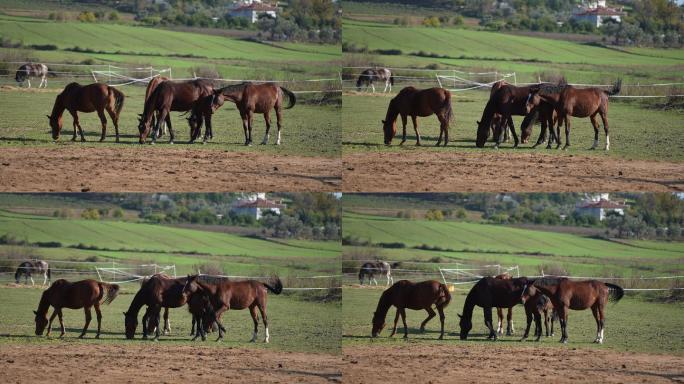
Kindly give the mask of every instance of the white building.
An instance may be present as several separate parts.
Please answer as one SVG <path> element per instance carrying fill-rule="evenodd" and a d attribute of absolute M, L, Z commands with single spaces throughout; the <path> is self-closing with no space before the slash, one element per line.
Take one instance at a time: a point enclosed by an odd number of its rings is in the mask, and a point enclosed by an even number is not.
<path fill-rule="evenodd" d="M 573 19 L 579 22 L 588 22 L 597 28 L 601 26 L 605 20 L 610 19 L 621 23 L 622 10 L 605 7 L 605 1 L 603 2 L 593 2 L 596 3 L 603 3 L 603 6 L 599 5 L 595 7 L 579 7 L 573 12 L 572 19 Z"/>
<path fill-rule="evenodd" d="M 583 215 L 588 215 L 596 217 L 599 221 L 603 221 L 609 213 L 616 213 L 620 215 L 624 215 L 624 211 L 628 206 L 622 201 L 610 201 L 607 194 L 598 194 L 600 195 L 588 198 L 576 204 L 575 211 Z"/>
<path fill-rule="evenodd" d="M 240 2 L 235 8 L 231 9 L 229 13 L 231 17 L 239 17 L 248 19 L 252 23 L 257 22 L 260 16 L 265 15 L 275 19 L 277 16 L 277 6 L 269 4 L 263 3 L 259 0 L 249 0 Z"/>
<path fill-rule="evenodd" d="M 233 205 L 231 211 L 239 215 L 245 215 L 254 217 L 256 220 L 260 220 L 265 212 L 272 212 L 278 215 L 281 215 L 281 210 L 286 208 L 285 204 L 278 200 L 270 200 L 265 198 L 265 194 L 258 193 L 256 199 L 251 199 L 251 198 L 239 200 Z"/>

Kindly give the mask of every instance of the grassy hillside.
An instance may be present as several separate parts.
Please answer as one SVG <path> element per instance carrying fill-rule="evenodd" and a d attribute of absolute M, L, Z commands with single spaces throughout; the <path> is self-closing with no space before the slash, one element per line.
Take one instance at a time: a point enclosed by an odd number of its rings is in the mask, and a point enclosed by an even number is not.
<path fill-rule="evenodd" d="M 537 274 L 540 266 L 557 267 L 576 275 L 599 275 L 641 276 L 665 273 L 669 274 L 681 272 L 681 264 L 684 260 L 684 243 L 664 243 L 653 241 L 631 241 L 617 242 L 563 233 L 540 231 L 485 224 L 449 221 L 441 222 L 421 220 L 407 220 L 355 214 L 345 214 L 343 220 L 344 236 L 351 236 L 374 243 L 402 243 L 407 247 L 403 249 L 384 249 L 380 251 L 381 257 L 390 260 L 421 261 L 438 260 L 442 263 L 453 262 L 483 264 L 520 265 L 522 274 Z M 345 247 L 345 259 L 364 253 L 354 247 Z M 435 250 L 410 249 L 422 245 L 439 248 Z M 436 264 L 429 269 L 436 270 Z"/>
<path fill-rule="evenodd" d="M 630 103 L 618 102 L 611 98 L 609 110 L 609 120 L 611 147 L 610 152 L 589 150 L 593 140 L 594 131 L 588 118 L 575 118 L 571 119 L 570 149 L 566 151 L 546 150 L 545 145 L 535 149 L 531 149 L 539 134 L 540 126 L 535 127 L 529 144 L 523 144 L 516 150 L 510 149 L 512 142 L 503 145 L 504 150 L 525 151 L 554 155 L 555 159 L 550 161 L 562 162 L 563 157 L 577 154 L 597 156 L 615 156 L 624 158 L 680 161 L 684 159 L 684 139 L 678 134 L 681 123 L 681 114 L 675 110 L 664 111 L 660 108 L 643 108 Z M 437 151 L 442 152 L 446 149 L 433 147 L 439 134 L 439 121 L 433 116 L 419 119 L 419 129 L 424 147 L 415 147 L 415 134 L 409 118 L 407 126 L 407 141 L 403 147 L 397 146 L 401 140 L 401 119 L 397 120 L 398 135 L 394 140 L 391 147 L 384 146 L 381 121 L 385 116 L 390 97 L 350 94 L 343 97 L 343 113 L 345 120 L 342 130 L 342 140 L 345 151 L 390 151 L 394 152 L 415 151 Z M 474 92 L 452 92 L 452 104 L 455 116 L 450 125 L 450 146 L 445 150 L 472 151 L 483 151 L 475 147 L 477 125 L 489 96 L 488 92 L 480 91 Z M 512 116 L 519 135 L 523 116 Z M 605 143 L 605 136 L 601 125 L 599 137 L 601 143 Z M 422 83 L 423 87 L 438 86 L 434 84 Z M 494 143 L 488 143 L 485 152 L 490 150 Z M 565 143 L 564 129 L 561 129 L 563 143 Z"/>
<path fill-rule="evenodd" d="M 570 81 L 599 81 L 619 73 L 628 82 L 678 78 L 684 65 L 684 52 L 679 50 L 643 49 L 616 49 L 566 41 L 466 29 L 450 28 L 401 27 L 379 23 L 344 20 L 344 43 L 352 43 L 360 47 L 367 46 L 369 50 L 400 49 L 402 56 L 378 55 L 375 60 L 390 66 L 413 66 L 420 67 L 430 64 L 438 64 L 461 67 L 494 68 L 501 70 L 518 72 L 518 81 L 536 80 L 535 72 L 558 71 L 565 74 Z M 420 51 L 440 55 L 446 58 L 429 58 L 412 56 Z"/>

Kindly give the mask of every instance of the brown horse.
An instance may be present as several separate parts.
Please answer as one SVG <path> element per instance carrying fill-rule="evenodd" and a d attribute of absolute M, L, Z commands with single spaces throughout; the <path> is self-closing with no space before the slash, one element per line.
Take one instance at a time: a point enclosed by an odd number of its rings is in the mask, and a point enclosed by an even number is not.
<path fill-rule="evenodd" d="M 215 310 L 211 302 L 211 297 L 208 291 L 205 291 L 200 288 L 194 293 L 189 296 L 188 301 L 188 309 L 193 317 L 193 332 L 190 334 L 194 334 L 193 341 L 197 339 L 197 337 L 201 337 L 202 341 L 206 341 L 206 335 L 212 324 L 217 324 L 220 330 L 225 333 L 226 331 L 218 318 Z"/>
<path fill-rule="evenodd" d="M 168 308 L 177 308 L 183 306 L 187 302 L 187 298 L 181 293 L 187 278 L 182 278 L 174 279 L 162 274 L 157 274 L 152 276 L 142 283 L 141 287 L 134 297 L 127 311 L 123 313 L 125 317 L 125 333 L 127 339 L 134 339 L 138 322 L 137 317 L 142 306 L 147 305 L 148 307 L 142 319 L 143 327 L 143 339 L 147 338 L 148 333 L 155 332 L 155 340 L 159 338 L 159 315 L 162 308 L 166 308 L 165 317 L 165 331 L 168 326 Z"/>
<path fill-rule="evenodd" d="M 221 92 L 221 90 L 214 90 L 212 94 L 201 98 L 197 101 L 188 120 L 191 134 L 191 138 L 190 142 L 192 143 L 200 136 L 202 124 L 206 122 L 205 134 L 203 140 L 203 144 L 207 142 L 207 140 L 213 138 L 212 117 L 216 110 L 224 104 L 225 97 Z"/>
<path fill-rule="evenodd" d="M 542 278 L 536 280 L 530 285 L 526 285 L 521 296 L 523 303 L 540 292 L 549 297 L 558 315 L 562 332 L 561 343 L 567 343 L 568 339 L 567 328 L 567 322 L 569 309 L 578 310 L 591 309 L 597 324 L 597 336 L 594 343 L 602 343 L 604 338 L 604 324 L 605 320 L 604 311 L 606 303 L 610 299 L 617 302 L 623 297 L 625 291 L 621 287 L 613 284 L 600 282 L 595 280 L 581 281 L 573 281 L 566 278 Z"/>
<path fill-rule="evenodd" d="M 250 342 L 255 342 L 257 337 L 258 327 L 258 321 L 257 308 L 261 314 L 265 329 L 265 337 L 264 342 L 268 343 L 270 339 L 266 310 L 267 298 L 267 292 L 270 291 L 277 295 L 281 293 L 283 288 L 282 283 L 279 278 L 275 277 L 270 285 L 266 283 L 250 280 L 234 282 L 221 279 L 215 283 L 199 281 L 199 275 L 187 276 L 187 281 L 183 289 L 183 295 L 187 297 L 200 290 L 207 292 L 211 298 L 211 304 L 215 310 L 217 319 L 220 319 L 223 313 L 229 309 L 238 310 L 249 308 L 254 324 L 253 336 Z M 223 340 L 223 331 L 219 326 L 219 335 L 217 341 Z"/>
<path fill-rule="evenodd" d="M 101 304 L 109 304 L 117 297 L 119 290 L 119 286 L 115 284 L 108 284 L 89 279 L 71 283 L 63 279 L 59 279 L 43 292 L 36 312 L 34 310 L 36 327 L 35 334 L 39 337 L 42 333 L 47 325 L 48 329 L 46 336 L 50 335 L 52 323 L 55 317 L 58 316 L 61 328 L 60 338 L 64 336 L 65 330 L 63 319 L 62 308 L 76 309 L 84 308 L 85 316 L 85 324 L 79 338 L 84 338 L 91 320 L 91 307 L 95 308 L 98 325 L 96 339 L 100 337 L 102 315 L 100 309 Z M 47 315 L 50 306 L 55 308 L 48 322 Z"/>
<path fill-rule="evenodd" d="M 119 135 L 118 122 L 124 102 L 125 97 L 122 92 L 105 84 L 97 83 L 82 86 L 74 82 L 67 85 L 61 93 L 56 98 L 51 115 L 47 115 L 52 132 L 52 139 L 58 141 L 62 127 L 62 116 L 65 109 L 72 115 L 73 121 L 73 134 L 72 141 L 75 141 L 77 136 L 77 127 L 82 141 L 85 141 L 85 139 L 82 128 L 79 122 L 78 112 L 83 112 L 88 113 L 96 111 L 100 119 L 102 126 L 100 142 L 105 139 L 107 122 L 104 112 L 106 110 L 112 120 L 115 127 L 116 137 L 116 142 L 119 142 Z"/>
<path fill-rule="evenodd" d="M 554 310 L 552 302 L 547 296 L 537 292 L 538 293 L 525 301 L 524 306 L 526 314 L 527 325 L 523 336 L 520 341 L 524 341 L 528 338 L 532 320 L 534 319 L 535 323 L 535 341 L 539 341 L 542 334 L 541 317 L 543 313 L 546 333 L 546 337 L 553 336 L 553 323 L 556 316 Z M 551 325 L 549 330 L 549 317 L 550 317 Z M 551 316 L 549 316 L 549 312 L 551 312 Z"/>
<path fill-rule="evenodd" d="M 512 319 L 512 307 L 508 307 L 507 316 L 506 318 L 507 322 L 506 335 L 509 336 L 513 334 L 514 330 Z M 497 307 L 497 314 L 498 320 L 497 333 L 501 335 L 503 334 L 503 307 Z M 512 278 L 509 273 L 505 273 L 495 276 L 496 279 L 509 280 Z"/>
<path fill-rule="evenodd" d="M 528 279 L 524 277 L 504 280 L 491 277 L 484 277 L 475 284 L 468 294 L 465 301 L 463 309 L 463 313 L 458 315 L 460 318 L 460 336 L 461 340 L 465 340 L 472 328 L 472 316 L 473 310 L 476 305 L 483 308 L 485 324 L 489 330 L 489 334 L 488 339 L 497 340 L 497 334 L 493 326 L 492 319 L 492 307 L 499 307 L 509 308 L 521 302 L 521 295 L 523 291 L 528 284 Z"/>
<path fill-rule="evenodd" d="M 531 89 L 526 102 L 526 109 L 529 111 L 541 102 L 546 102 L 553 105 L 558 115 L 558 124 L 556 130 L 556 136 L 558 136 L 558 149 L 561 145 L 560 136 L 560 125 L 565 121 L 565 129 L 566 143 L 563 150 L 570 146 L 569 136 L 570 132 L 570 117 L 590 118 L 594 131 L 594 141 L 591 149 L 595 149 L 599 142 L 599 125 L 596 119 L 596 115 L 600 115 L 606 137 L 605 150 L 609 151 L 610 147 L 608 120 L 607 114 L 608 110 L 608 97 L 619 94 L 621 90 L 621 80 L 619 78 L 611 90 L 605 90 L 598 88 L 591 88 L 579 89 L 562 82 L 554 87 L 540 87 Z"/>
<path fill-rule="evenodd" d="M 280 145 L 281 141 L 282 115 L 282 109 L 291 109 L 296 103 L 296 97 L 294 93 L 283 87 L 273 83 L 255 84 L 249 82 L 246 82 L 234 85 L 230 85 L 221 89 L 221 92 L 225 99 L 235 103 L 242 119 L 245 138 L 245 145 L 251 145 L 252 141 L 253 113 L 263 114 L 266 125 L 266 129 L 264 138 L 261 143 L 263 145 L 267 144 L 269 139 L 269 132 L 271 125 L 270 111 L 275 108 L 277 124 L 277 134 L 276 145 Z M 283 108 L 284 98 L 288 98 L 288 105 Z M 213 102 L 223 101 L 218 98 L 214 98 Z M 216 110 L 217 106 L 212 109 Z"/>
<path fill-rule="evenodd" d="M 169 129 L 169 142 L 172 144 L 175 138 L 172 127 L 170 118 L 166 119 L 171 111 L 177 111 L 186 112 L 192 110 L 198 100 L 204 96 L 211 95 L 213 91 L 213 87 L 212 83 L 206 80 L 199 79 L 182 82 L 174 82 L 168 80 L 160 83 L 145 102 L 143 113 L 140 116 L 138 128 L 140 133 L 140 143 L 143 144 L 153 128 L 151 139 L 153 144 L 156 140 L 156 137 L 161 127 L 162 122 L 166 122 Z M 157 120 L 152 128 L 152 122 L 155 116 Z"/>
<path fill-rule="evenodd" d="M 145 103 L 149 99 L 151 95 L 160 83 L 169 80 L 169 78 L 162 76 L 155 76 L 150 81 L 146 87 L 145 98 Z M 166 132 L 167 123 L 170 119 L 170 115 L 167 115 L 167 122 L 163 122 L 161 128 L 157 133 L 157 138 L 163 136 Z M 152 126 L 156 126 L 156 121 L 157 121 L 156 117 L 153 117 Z"/>
<path fill-rule="evenodd" d="M 382 120 L 385 145 L 390 145 L 392 140 L 396 134 L 396 118 L 400 115 L 402 120 L 403 130 L 401 145 L 406 141 L 406 132 L 407 116 L 411 116 L 412 121 L 417 140 L 416 145 L 421 146 L 420 135 L 418 131 L 417 117 L 425 117 L 435 114 L 440 122 L 440 135 L 436 146 L 439 146 L 442 141 L 442 137 L 444 134 L 444 147 L 448 142 L 448 135 L 449 123 L 453 116 L 453 112 L 451 104 L 451 94 L 448 90 L 441 88 L 433 88 L 421 90 L 411 87 L 404 87 L 390 102 L 387 111 L 385 120 Z"/>
<path fill-rule="evenodd" d="M 420 330 L 424 333 L 425 325 L 436 315 L 432 307 L 434 304 L 439 314 L 441 325 L 441 330 L 439 339 L 443 339 L 444 333 L 444 319 L 445 321 L 444 308 L 451 302 L 451 295 L 446 285 L 433 280 L 425 281 L 416 283 L 406 280 L 401 280 L 393 285 L 382 293 L 372 320 L 372 337 L 377 337 L 385 326 L 385 319 L 388 311 L 392 305 L 397 308 L 391 337 L 396 333 L 398 320 L 400 315 L 404 326 L 404 338 L 408 338 L 408 330 L 406 320 L 406 308 L 414 310 L 426 310 L 429 316 L 421 323 Z"/>
<path fill-rule="evenodd" d="M 490 133 L 491 127 L 494 126 L 494 130 L 495 148 L 498 148 L 502 140 L 502 134 L 507 126 L 510 128 L 514 139 L 514 148 L 518 146 L 519 142 L 511 116 L 515 115 L 524 116 L 528 114 L 526 103 L 530 90 L 530 86 L 519 87 L 508 84 L 499 84 L 497 88 L 493 88 L 488 101 L 482 114 L 480 121 L 477 121 L 478 127 L 477 131 L 476 146 L 480 148 L 484 147 Z M 542 119 L 542 124 L 549 120 L 546 114 L 551 108 L 545 108 L 538 111 L 545 114 Z M 525 141 L 530 137 L 526 134 Z"/>

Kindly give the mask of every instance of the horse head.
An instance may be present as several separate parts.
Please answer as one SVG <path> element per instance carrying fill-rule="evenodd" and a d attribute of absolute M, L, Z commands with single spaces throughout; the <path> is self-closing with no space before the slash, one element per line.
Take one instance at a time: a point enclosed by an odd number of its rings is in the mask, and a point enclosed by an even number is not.
<path fill-rule="evenodd" d="M 214 91 L 211 97 L 211 104 L 210 102 L 211 112 L 213 113 L 223 105 L 225 100 L 225 96 L 222 91 L 223 90 L 218 89 L 220 90 L 214 90 Z"/>
<path fill-rule="evenodd" d="M 490 124 L 486 124 L 483 119 L 483 121 L 476 121 L 476 122 L 478 126 L 477 131 L 476 146 L 479 148 L 483 148 L 490 135 Z"/>
<path fill-rule="evenodd" d="M 149 132 L 149 128 L 150 122 L 146 122 L 143 114 L 138 114 L 138 128 L 140 135 L 139 143 L 142 144 L 145 142 L 146 135 L 145 132 Z"/>
<path fill-rule="evenodd" d="M 37 336 L 41 336 L 48 323 L 48 320 L 46 314 L 40 315 L 37 311 L 33 311 L 35 315 L 35 320 L 36 326 L 35 333 Z"/>
<path fill-rule="evenodd" d="M 526 112 L 529 113 L 537 106 L 541 103 L 541 99 L 539 93 L 539 88 L 531 88 L 526 101 Z"/>
<path fill-rule="evenodd" d="M 385 145 L 390 145 L 392 140 L 396 134 L 396 120 L 392 121 L 388 119 L 384 120 L 382 120 L 384 136 L 384 141 Z"/>
<path fill-rule="evenodd" d="M 459 323 L 460 329 L 460 339 L 462 340 L 466 340 L 469 333 L 472 328 L 472 324 L 471 319 L 470 317 L 464 317 L 460 314 L 457 314 L 460 319 Z"/>
<path fill-rule="evenodd" d="M 528 300 L 532 297 L 536 296 L 538 291 L 534 284 L 524 284 L 522 292 L 520 298 L 522 303 L 525 304 L 527 300 Z"/>
<path fill-rule="evenodd" d="M 186 281 L 182 290 L 182 294 L 185 296 L 191 295 L 201 288 L 199 286 L 197 283 L 198 275 L 188 275 Z"/>
<path fill-rule="evenodd" d="M 386 324 L 384 320 L 385 319 L 381 319 L 374 311 L 372 322 L 372 334 L 371 334 L 373 338 L 377 337 L 384 328 Z"/>
<path fill-rule="evenodd" d="M 125 317 L 125 334 L 127 339 L 133 339 L 135 336 L 135 332 L 138 324 L 137 317 L 131 313 L 131 314 L 124 312 L 123 313 Z"/>
<path fill-rule="evenodd" d="M 62 116 L 52 115 L 53 116 L 47 115 L 46 115 L 49 121 L 49 124 L 51 128 L 53 141 L 54 140 L 58 140 L 59 138 L 62 127 Z"/>

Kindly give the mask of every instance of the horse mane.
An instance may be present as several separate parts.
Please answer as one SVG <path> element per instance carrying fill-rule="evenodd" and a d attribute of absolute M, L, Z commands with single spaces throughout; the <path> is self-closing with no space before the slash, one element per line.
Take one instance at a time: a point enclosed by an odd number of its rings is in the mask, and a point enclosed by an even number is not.
<path fill-rule="evenodd" d="M 219 89 L 219 90 L 223 95 L 226 91 L 229 92 L 242 91 L 246 87 L 249 85 L 254 84 L 251 82 L 244 82 L 236 84 L 228 85 Z"/>
<path fill-rule="evenodd" d="M 559 285 L 562 280 L 567 279 L 563 277 L 551 276 L 543 276 L 543 277 L 533 280 L 529 280 L 532 284 L 536 285 L 537 283 L 541 285 Z"/>

